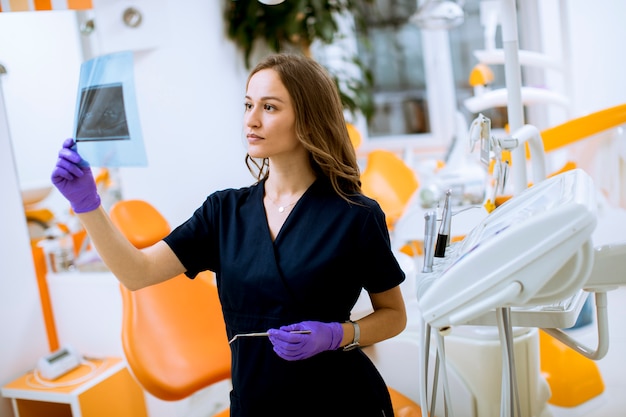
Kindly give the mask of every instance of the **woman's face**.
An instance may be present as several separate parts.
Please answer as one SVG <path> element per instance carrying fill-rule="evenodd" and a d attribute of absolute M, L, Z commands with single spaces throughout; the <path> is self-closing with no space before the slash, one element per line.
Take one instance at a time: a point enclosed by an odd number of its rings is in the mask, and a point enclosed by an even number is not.
<path fill-rule="evenodd" d="M 277 72 L 272 69 L 266 69 L 258 72 L 251 77 L 249 81 L 245 99 L 244 127 L 248 144 L 248 153 L 251 157 L 260 158 L 272 158 L 283 155 L 288 155 L 302 147 L 296 136 L 295 125 L 295 113 L 290 95 L 281 81 Z"/>

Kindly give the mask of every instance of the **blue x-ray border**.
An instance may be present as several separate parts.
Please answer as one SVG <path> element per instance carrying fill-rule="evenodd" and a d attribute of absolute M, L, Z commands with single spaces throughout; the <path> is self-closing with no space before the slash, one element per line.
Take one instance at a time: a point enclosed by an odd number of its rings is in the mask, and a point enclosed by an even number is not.
<path fill-rule="evenodd" d="M 133 52 L 125 51 L 101 56 L 85 61 L 81 66 L 74 122 L 74 137 L 77 143 L 77 151 L 91 166 L 102 167 L 147 166 L 147 159 L 141 129 L 134 85 Z M 123 126 L 114 129 L 112 123 L 102 118 L 111 113 L 116 113 L 116 117 Z M 90 130 L 86 128 L 87 116 L 94 117 L 94 112 L 97 119 L 90 122 Z"/>

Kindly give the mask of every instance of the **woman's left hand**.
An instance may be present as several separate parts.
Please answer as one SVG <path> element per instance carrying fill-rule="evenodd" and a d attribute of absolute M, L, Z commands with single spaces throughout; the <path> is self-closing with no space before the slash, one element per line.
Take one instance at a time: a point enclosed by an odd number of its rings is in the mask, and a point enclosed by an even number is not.
<path fill-rule="evenodd" d="M 273 345 L 273 350 L 282 358 L 289 361 L 302 360 L 313 356 L 324 351 L 337 349 L 340 345 L 343 337 L 343 329 L 341 324 L 336 322 L 332 323 L 326 323 L 314 321 L 306 321 L 299 323 L 280 327 L 280 329 L 270 329 L 268 332 L 269 339 Z M 295 331 L 311 331 L 307 334 L 299 333 L 292 333 Z"/>

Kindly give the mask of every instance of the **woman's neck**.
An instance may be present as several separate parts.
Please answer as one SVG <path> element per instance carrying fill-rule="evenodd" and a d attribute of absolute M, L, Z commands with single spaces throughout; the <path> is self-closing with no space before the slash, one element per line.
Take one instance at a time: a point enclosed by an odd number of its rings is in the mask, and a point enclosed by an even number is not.
<path fill-rule="evenodd" d="M 312 171 L 294 173 L 296 172 L 286 173 L 276 172 L 270 168 L 270 173 L 265 183 L 265 194 L 269 196 L 273 201 L 278 201 L 289 200 L 295 197 L 301 196 L 310 186 L 314 182 L 316 178 Z"/>
<path fill-rule="evenodd" d="M 269 174 L 265 183 L 265 193 L 275 201 L 302 195 L 315 180 L 316 176 L 307 158 L 304 161 L 299 158 L 290 158 L 284 160 L 270 159 L 269 164 Z"/>

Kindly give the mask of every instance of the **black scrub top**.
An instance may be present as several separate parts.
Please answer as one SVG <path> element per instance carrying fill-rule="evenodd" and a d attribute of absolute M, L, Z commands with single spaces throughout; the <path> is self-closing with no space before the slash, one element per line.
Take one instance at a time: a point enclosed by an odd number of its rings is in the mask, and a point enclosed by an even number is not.
<path fill-rule="evenodd" d="M 392 252 L 384 214 L 377 202 L 362 195 L 353 197 L 354 203 L 348 203 L 334 192 L 328 181 L 319 178 L 309 188 L 293 208 L 273 242 L 263 206 L 264 188 L 263 182 L 244 188 L 219 191 L 209 196 L 193 216 L 164 239 L 186 268 L 186 275 L 192 278 L 205 269 L 215 272 L 228 338 L 238 333 L 259 332 L 302 321 L 346 322 L 363 288 L 372 293 L 382 292 L 401 284 L 405 276 Z M 371 361 L 360 349 L 327 351 L 301 361 L 286 361 L 275 353 L 268 338 L 239 338 L 231 344 L 232 366 L 231 417 L 290 416 L 332 416 L 391 417 L 393 413 L 385 383 Z"/>

